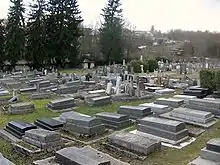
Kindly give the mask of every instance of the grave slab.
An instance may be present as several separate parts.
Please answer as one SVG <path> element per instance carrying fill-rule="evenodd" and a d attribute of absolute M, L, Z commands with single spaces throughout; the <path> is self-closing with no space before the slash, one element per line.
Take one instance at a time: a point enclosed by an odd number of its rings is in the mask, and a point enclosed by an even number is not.
<path fill-rule="evenodd" d="M 108 142 L 109 140 L 110 144 L 113 144 L 117 146 L 122 147 L 130 151 L 136 152 L 142 154 L 147 155 L 153 152 L 157 151 L 161 149 L 161 142 L 158 140 L 156 140 L 152 139 L 137 135 L 129 133 L 119 133 L 112 135 L 108 137 Z"/>
<path fill-rule="evenodd" d="M 158 98 L 154 103 L 156 104 L 167 105 L 171 107 L 177 108 L 177 107 L 181 106 L 184 102 L 184 100 L 182 99 L 166 98 Z"/>
<path fill-rule="evenodd" d="M 147 107 L 151 108 L 152 112 L 155 113 L 159 114 L 163 113 L 168 112 L 170 111 L 169 106 L 165 105 L 156 104 L 152 103 L 146 103 L 144 104 L 140 104 L 139 106 Z"/>

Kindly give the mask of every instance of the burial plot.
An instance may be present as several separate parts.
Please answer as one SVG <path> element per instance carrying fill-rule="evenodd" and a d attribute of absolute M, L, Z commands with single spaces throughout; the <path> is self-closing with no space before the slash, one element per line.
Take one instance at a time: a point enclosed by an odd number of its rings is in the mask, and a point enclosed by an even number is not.
<path fill-rule="evenodd" d="M 56 91 L 57 94 L 69 94 L 76 93 L 78 89 L 78 87 L 74 86 L 60 86 L 62 87 L 58 87 Z"/>
<path fill-rule="evenodd" d="M 191 87 L 183 91 L 184 96 L 185 95 L 196 96 L 198 98 L 203 98 L 207 96 L 207 95 L 211 93 L 209 90 L 210 89 L 205 88 L 201 88 L 196 86 L 192 86 L 194 87 Z"/>
<path fill-rule="evenodd" d="M 0 96 L 7 96 L 11 93 L 7 90 L 4 90 L 0 91 Z"/>
<path fill-rule="evenodd" d="M 54 119 L 59 121 L 63 123 L 66 123 L 67 121 L 67 119 L 71 119 L 76 117 L 77 116 L 83 116 L 90 117 L 90 116 L 76 112 L 72 111 L 68 112 L 66 112 L 62 113 L 59 117 L 53 118 Z"/>
<path fill-rule="evenodd" d="M 40 81 L 39 84 L 39 88 L 45 88 L 50 86 L 51 84 L 52 83 L 48 80 L 44 80 L 46 81 Z"/>
<path fill-rule="evenodd" d="M 214 118 L 214 116 L 211 112 L 207 112 L 195 110 L 187 108 L 179 107 L 181 108 L 177 108 L 170 112 L 160 115 L 162 117 L 169 119 L 171 119 L 184 122 L 190 124 L 197 126 L 204 127 L 204 128 L 208 128 L 212 126 L 217 122 Z"/>
<path fill-rule="evenodd" d="M 41 128 L 52 131 L 58 130 L 63 127 L 63 123 L 59 121 L 49 118 L 44 118 L 46 119 L 38 119 L 33 123 L 36 125 Z"/>
<path fill-rule="evenodd" d="M 219 117 L 220 115 L 220 101 L 216 100 L 200 99 L 190 99 L 189 102 L 190 103 L 186 106 L 189 108 L 198 110 L 203 111 L 210 112 Z"/>
<path fill-rule="evenodd" d="M 22 103 L 10 104 L 8 108 L 8 113 L 11 114 L 19 114 L 32 113 L 35 109 L 35 105 L 33 103 L 29 102 L 24 102 L 26 103 Z"/>
<path fill-rule="evenodd" d="M 12 121 L 8 123 L 5 128 L 5 131 L 9 132 L 9 133 L 18 138 L 21 139 L 24 134 L 25 136 L 25 132 L 32 129 L 36 129 L 37 127 L 35 125 L 27 123 L 28 122 L 16 121 Z"/>
<path fill-rule="evenodd" d="M 0 165 L 16 165 L 13 163 L 7 159 L 0 153 Z"/>
<path fill-rule="evenodd" d="M 199 157 L 194 160 L 190 163 L 188 164 L 191 165 L 220 165 L 220 139 L 218 138 L 214 139 L 212 139 L 208 141 L 206 147 L 202 149 Z"/>
<path fill-rule="evenodd" d="M 185 104 L 189 104 L 189 100 L 191 99 L 195 99 L 196 97 L 197 96 L 183 95 L 176 95 L 174 96 L 173 97 L 173 98 L 178 99 L 183 99 Z"/>
<path fill-rule="evenodd" d="M 137 106 L 120 106 L 119 110 L 118 111 L 119 115 L 120 114 L 128 115 L 131 119 L 136 119 L 145 117 L 152 114 L 151 108 L 147 107 Z"/>
<path fill-rule="evenodd" d="M 98 94 L 105 95 L 106 94 L 105 90 L 95 90 L 93 91 L 88 91 L 88 94 Z"/>
<path fill-rule="evenodd" d="M 52 96 L 50 92 L 45 92 L 47 93 L 35 93 L 31 94 L 30 99 L 34 100 L 41 99 L 48 99 L 52 97 L 50 96 Z"/>
<path fill-rule="evenodd" d="M 75 164 L 80 165 L 130 165 L 127 163 L 121 162 L 121 161 L 114 158 L 107 154 L 101 152 L 97 150 L 90 147 L 90 146 L 86 146 L 82 148 L 71 147 L 65 148 L 56 152 L 55 157 L 48 158 L 43 160 L 39 160 L 32 163 L 35 165 L 71 165 Z"/>
<path fill-rule="evenodd" d="M 117 134 L 110 135 L 108 138 L 108 140 L 111 145 L 115 145 L 117 147 L 125 149 L 125 150 L 140 154 L 141 155 L 148 155 L 153 152 L 158 151 L 161 149 L 161 143 L 160 141 L 155 139 L 151 139 L 146 137 L 134 134 L 128 133 L 115 133 Z"/>
<path fill-rule="evenodd" d="M 97 97 L 91 98 L 88 102 L 88 104 L 91 106 L 97 106 L 111 104 L 112 103 L 111 98 L 110 96 L 99 96 L 101 97 Z"/>
<path fill-rule="evenodd" d="M 161 141 L 175 145 L 180 143 L 188 139 L 188 131 L 185 127 L 185 123 L 182 122 L 165 119 L 153 117 L 145 117 L 145 118 L 138 120 L 137 131 L 138 135 L 140 132 L 140 134 L 145 133 L 142 135 L 149 137 L 149 138 L 153 138 L 161 140 Z"/>
<path fill-rule="evenodd" d="M 72 114 L 71 118 L 66 118 L 66 122 L 64 128 L 64 130 L 69 132 L 73 134 L 86 135 L 90 135 L 88 136 L 99 134 L 103 134 L 105 130 L 105 127 L 103 123 L 102 125 L 102 121 L 99 118 L 95 117 L 86 116 L 82 115 L 79 113 L 77 114 L 76 112 L 76 115 L 74 115 Z"/>
<path fill-rule="evenodd" d="M 19 90 L 21 94 L 22 93 L 27 93 L 36 92 L 37 88 L 35 87 L 29 87 L 27 88 L 23 88 Z"/>
<path fill-rule="evenodd" d="M 167 89 L 169 88 L 165 89 L 157 90 L 154 92 L 157 94 L 164 95 L 168 94 L 172 94 L 176 91 L 173 89 Z"/>
<path fill-rule="evenodd" d="M 168 105 L 168 106 L 176 108 L 180 106 L 184 103 L 184 100 L 183 99 L 179 99 L 167 98 L 159 98 L 153 103 L 163 105 Z"/>
<path fill-rule="evenodd" d="M 146 104 L 141 104 L 138 106 L 147 107 L 151 108 L 152 112 L 156 114 L 159 114 L 164 113 L 170 111 L 170 110 L 169 106 L 165 105 L 156 104 L 152 103 L 144 103 Z"/>
<path fill-rule="evenodd" d="M 103 112 L 101 113 L 96 114 L 96 118 L 97 117 L 102 120 L 102 123 L 106 125 L 105 126 L 110 128 L 117 129 L 121 129 L 126 128 L 132 125 L 131 124 L 131 123 L 128 116 L 126 115 L 125 115 L 114 113 Z"/>
<path fill-rule="evenodd" d="M 27 143 L 40 148 L 40 149 L 53 150 L 60 149 L 63 145 L 62 139 L 61 138 L 61 134 L 57 132 L 45 130 L 43 129 L 34 129 L 26 131 L 24 136 L 22 136 L 22 140 L 26 142 Z"/>
<path fill-rule="evenodd" d="M 74 102 L 74 98 L 62 98 L 64 99 L 59 99 L 51 101 L 48 103 L 48 108 L 53 111 L 56 112 L 70 110 L 75 106 Z"/>

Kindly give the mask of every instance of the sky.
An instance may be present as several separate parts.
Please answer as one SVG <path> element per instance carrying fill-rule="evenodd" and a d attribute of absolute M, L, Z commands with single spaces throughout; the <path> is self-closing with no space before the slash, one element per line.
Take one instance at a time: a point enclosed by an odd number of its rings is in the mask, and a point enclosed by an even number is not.
<path fill-rule="evenodd" d="M 137 30 L 150 30 L 151 25 L 155 25 L 155 29 L 165 32 L 169 30 L 174 29 L 192 30 L 196 31 L 199 30 L 203 31 L 207 30 L 212 31 L 220 31 L 220 0 L 121 0 L 122 4 L 123 11 L 123 15 L 126 21 L 133 27 Z M 101 15 L 100 17 L 101 10 L 106 4 L 107 0 L 78 0 L 79 4 L 79 7 L 82 12 L 82 16 L 84 20 L 84 24 L 88 26 L 94 26 L 101 21 Z M 10 0 L 1 0 L 0 7 L 0 18 L 5 18 L 7 15 Z M 32 0 L 24 0 L 26 5 Z"/>

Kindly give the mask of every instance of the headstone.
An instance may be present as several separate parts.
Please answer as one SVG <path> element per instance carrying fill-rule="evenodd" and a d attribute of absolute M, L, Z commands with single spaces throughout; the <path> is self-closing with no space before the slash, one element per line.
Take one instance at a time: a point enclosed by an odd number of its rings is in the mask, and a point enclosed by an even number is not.
<path fill-rule="evenodd" d="M 175 120 L 184 122 L 190 124 L 198 126 L 205 128 L 208 128 L 214 125 L 217 122 L 214 120 L 214 116 L 211 112 L 207 112 L 190 109 L 181 107 L 180 108 L 176 108 L 172 111 L 168 113 L 160 115 L 160 117 L 162 117 Z"/>
<path fill-rule="evenodd" d="M 153 152 L 158 151 L 161 149 L 161 143 L 159 140 L 153 139 L 152 139 L 134 134 L 128 133 L 116 133 L 118 134 L 110 135 L 108 138 L 109 143 L 120 147 L 123 148 L 124 148 L 129 151 L 133 151 L 133 152 L 145 155 L 148 155 Z"/>
<path fill-rule="evenodd" d="M 27 123 L 27 122 L 16 121 L 13 121 L 9 122 L 6 126 L 5 130 L 16 137 L 20 139 L 21 139 L 24 134 L 26 133 L 24 132 L 32 129 L 36 129 L 37 127 L 35 125 Z"/>
<path fill-rule="evenodd" d="M 24 141 L 30 144 L 40 148 L 42 149 L 53 150 L 60 149 L 63 145 L 61 137 L 61 134 L 57 132 L 45 130 L 43 129 L 34 129 L 26 131 L 24 136 L 22 137 L 23 141 Z"/>
<path fill-rule="evenodd" d="M 184 100 L 180 99 L 166 98 L 159 98 L 153 103 L 163 105 L 168 105 L 168 106 L 176 108 L 180 106 L 184 103 Z"/>
<path fill-rule="evenodd" d="M 220 139 L 218 138 L 214 139 L 212 139 L 208 141 L 206 147 L 201 150 L 200 155 L 200 156 L 191 162 L 190 165 L 219 165 L 220 159 Z"/>
<path fill-rule="evenodd" d="M 188 139 L 188 131 L 185 127 L 185 123 L 171 120 L 158 118 L 156 117 L 145 117 L 145 118 L 138 120 L 137 131 L 145 133 L 147 137 L 156 138 L 154 139 L 159 139 L 164 142 L 166 142 L 172 144 L 178 144 Z"/>
<path fill-rule="evenodd" d="M 48 103 L 48 108 L 55 111 L 63 110 L 67 109 L 72 108 L 75 106 L 74 102 L 74 98 L 62 98 L 64 99 L 59 99 L 51 101 Z"/>
<path fill-rule="evenodd" d="M 111 95 L 112 87 L 113 85 L 111 81 L 109 82 L 108 82 L 106 90 L 106 93 L 109 95 Z"/>
<path fill-rule="evenodd" d="M 120 89 L 121 83 L 121 77 L 119 76 L 117 77 L 116 86 L 116 95 L 119 95 L 120 94 L 120 90 L 122 89 Z"/>
<path fill-rule="evenodd" d="M 45 118 L 47 119 L 37 119 L 34 123 L 34 124 L 43 129 L 49 130 L 52 131 L 58 130 L 62 128 L 63 127 L 63 123 L 59 121 L 49 118 Z"/>
<path fill-rule="evenodd" d="M 196 97 L 196 96 L 182 95 L 174 95 L 176 96 L 172 96 L 176 99 L 183 99 L 185 104 L 188 104 L 190 99 L 195 99 Z"/>
<path fill-rule="evenodd" d="M 112 103 L 111 98 L 110 96 L 99 96 L 101 97 L 97 97 L 91 98 L 88 102 L 88 104 L 91 106 L 98 106 L 110 104 Z"/>
<path fill-rule="evenodd" d="M 22 103 L 10 104 L 8 108 L 8 113 L 11 114 L 21 114 L 30 113 L 34 111 L 35 109 L 35 105 L 33 103 L 29 102 L 26 102 Z"/>
<path fill-rule="evenodd" d="M 105 130 L 105 126 L 104 125 L 99 118 L 86 116 L 79 114 L 75 114 L 77 115 L 72 115 L 71 118 L 67 118 L 66 121 L 66 125 L 65 123 L 64 130 L 65 130 L 71 133 L 75 134 L 86 135 L 90 135 L 103 134 Z"/>
<path fill-rule="evenodd" d="M 118 111 L 119 114 L 128 115 L 130 118 L 135 119 L 142 118 L 144 117 L 152 114 L 151 108 L 147 107 L 135 106 L 120 106 L 119 110 Z"/>
<path fill-rule="evenodd" d="M 97 117 L 102 120 L 102 123 L 105 124 L 106 127 L 117 129 L 120 129 L 128 127 L 132 124 L 131 123 L 128 116 L 126 115 L 119 114 L 115 113 L 104 112 L 96 114 L 96 118 Z"/>
<path fill-rule="evenodd" d="M 170 111 L 169 106 L 165 105 L 156 104 L 152 103 L 146 103 L 144 104 L 140 104 L 139 106 L 147 107 L 151 108 L 152 112 L 157 114 L 161 114 L 167 112 L 169 112 Z"/>
<path fill-rule="evenodd" d="M 169 88 L 165 89 L 157 90 L 154 92 L 157 94 L 171 94 L 175 92 L 175 90 L 173 89 L 167 89 Z"/>
<path fill-rule="evenodd" d="M 141 69 L 141 73 L 144 73 L 144 66 L 142 65 L 140 65 Z"/>
<path fill-rule="evenodd" d="M 189 105 L 188 103 L 187 107 L 198 110 L 203 111 L 210 112 L 217 116 L 220 116 L 220 101 L 216 100 L 200 99 L 190 99 L 189 101 Z"/>

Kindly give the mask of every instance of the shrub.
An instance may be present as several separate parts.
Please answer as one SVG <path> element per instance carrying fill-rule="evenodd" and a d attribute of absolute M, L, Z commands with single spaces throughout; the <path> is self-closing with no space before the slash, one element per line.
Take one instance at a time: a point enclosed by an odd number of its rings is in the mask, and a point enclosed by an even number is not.
<path fill-rule="evenodd" d="M 149 61 L 148 59 L 148 63 L 149 69 L 148 68 L 149 72 L 154 72 L 155 69 L 156 71 L 159 67 L 157 61 L 155 60 L 150 59 Z"/>
<path fill-rule="evenodd" d="M 129 65 L 129 71 L 131 71 L 131 67 L 133 67 L 134 74 L 135 73 L 141 73 L 141 69 L 140 65 L 142 65 L 141 61 L 137 60 L 132 60 Z"/>
<path fill-rule="evenodd" d="M 214 70 L 208 69 L 203 69 L 205 70 L 201 70 L 200 73 L 200 79 L 201 87 L 206 88 L 208 88 L 212 90 L 212 91 L 219 90 L 220 90 L 220 70 L 216 70 L 212 69 Z"/>

